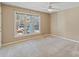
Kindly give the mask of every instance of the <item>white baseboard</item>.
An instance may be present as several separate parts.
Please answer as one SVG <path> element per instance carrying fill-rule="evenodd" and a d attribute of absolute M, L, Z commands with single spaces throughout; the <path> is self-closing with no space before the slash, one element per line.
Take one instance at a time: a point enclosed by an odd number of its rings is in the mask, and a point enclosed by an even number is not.
<path fill-rule="evenodd" d="M 55 36 L 66 40 L 74 42 L 79 43 L 79 41 L 68 38 L 62 36 L 56 35 L 52 35 L 50 36 Z"/>
<path fill-rule="evenodd" d="M 49 36 L 53 36 L 61 38 L 65 40 L 71 41 L 74 42 L 79 43 L 79 41 L 78 41 L 71 39 L 61 36 L 57 35 L 48 34 L 44 35 L 38 37 L 41 38 Z M 1 46 L 5 46 L 13 44 L 17 44 L 17 43 L 26 41 L 28 39 L 25 39 L 17 41 L 4 44 Z M 33 39 L 33 38 L 29 38 L 29 40 Z M 37 37 L 33 37 L 35 38 Z"/>

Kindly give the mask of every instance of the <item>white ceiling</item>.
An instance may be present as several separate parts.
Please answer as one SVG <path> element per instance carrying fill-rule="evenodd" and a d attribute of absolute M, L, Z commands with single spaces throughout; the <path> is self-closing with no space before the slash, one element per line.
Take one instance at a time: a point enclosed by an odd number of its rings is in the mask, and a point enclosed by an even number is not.
<path fill-rule="evenodd" d="M 49 2 L 3 2 L 4 4 L 17 6 L 30 9 L 38 11 L 40 11 L 44 12 L 49 13 L 48 10 Z M 59 9 L 59 11 L 60 11 L 71 8 L 76 7 L 78 7 L 79 6 L 79 2 L 52 2 L 52 7 L 55 8 Z M 55 12 L 54 10 L 53 12 Z"/>

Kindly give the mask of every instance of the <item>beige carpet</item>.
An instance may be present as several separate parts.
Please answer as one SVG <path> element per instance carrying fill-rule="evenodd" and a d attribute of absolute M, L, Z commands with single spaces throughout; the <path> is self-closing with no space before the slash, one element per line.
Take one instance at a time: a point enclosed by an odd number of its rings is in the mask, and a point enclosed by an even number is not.
<path fill-rule="evenodd" d="M 5 47 L 1 48 L 0 51 L 0 56 L 5 57 L 59 57 L 57 56 L 62 57 L 72 57 L 73 56 L 74 57 L 79 56 L 79 44 L 71 41 L 66 40 L 56 37 L 51 36 L 49 37 L 38 40 L 36 38 L 35 40 L 31 40 L 24 42 L 23 42 L 19 44 L 12 45 Z"/>

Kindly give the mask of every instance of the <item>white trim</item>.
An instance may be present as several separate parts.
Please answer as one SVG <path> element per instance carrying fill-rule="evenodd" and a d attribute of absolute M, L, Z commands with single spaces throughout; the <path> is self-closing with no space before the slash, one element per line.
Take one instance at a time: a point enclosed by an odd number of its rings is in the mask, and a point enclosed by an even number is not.
<path fill-rule="evenodd" d="M 40 16 L 40 14 L 34 13 L 30 11 L 26 13 L 27 12 L 16 11 L 14 12 L 24 14 L 36 16 Z"/>
<path fill-rule="evenodd" d="M 62 36 L 56 35 L 52 35 L 50 36 L 55 36 L 66 40 L 74 42 L 79 43 L 79 41 L 78 41 L 68 38 Z"/>
<path fill-rule="evenodd" d="M 15 38 L 19 38 L 27 36 L 36 35 L 40 34 L 40 32 L 36 33 L 27 34 L 19 36 L 15 36 Z"/>

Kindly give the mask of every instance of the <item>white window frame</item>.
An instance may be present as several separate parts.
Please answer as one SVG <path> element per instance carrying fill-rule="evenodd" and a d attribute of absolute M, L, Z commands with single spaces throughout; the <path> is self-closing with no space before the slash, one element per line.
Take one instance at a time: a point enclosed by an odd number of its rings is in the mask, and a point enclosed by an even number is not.
<path fill-rule="evenodd" d="M 27 36 L 39 34 L 41 33 L 41 18 L 39 14 L 34 14 L 22 12 L 14 12 L 14 18 L 15 16 L 14 21 L 14 36 L 15 38 Z M 21 13 L 30 15 L 39 16 L 40 20 L 39 21 L 39 32 L 37 33 L 33 33 L 26 35 L 28 34 L 25 34 L 21 36 L 17 36 L 16 27 L 16 13 Z"/>

